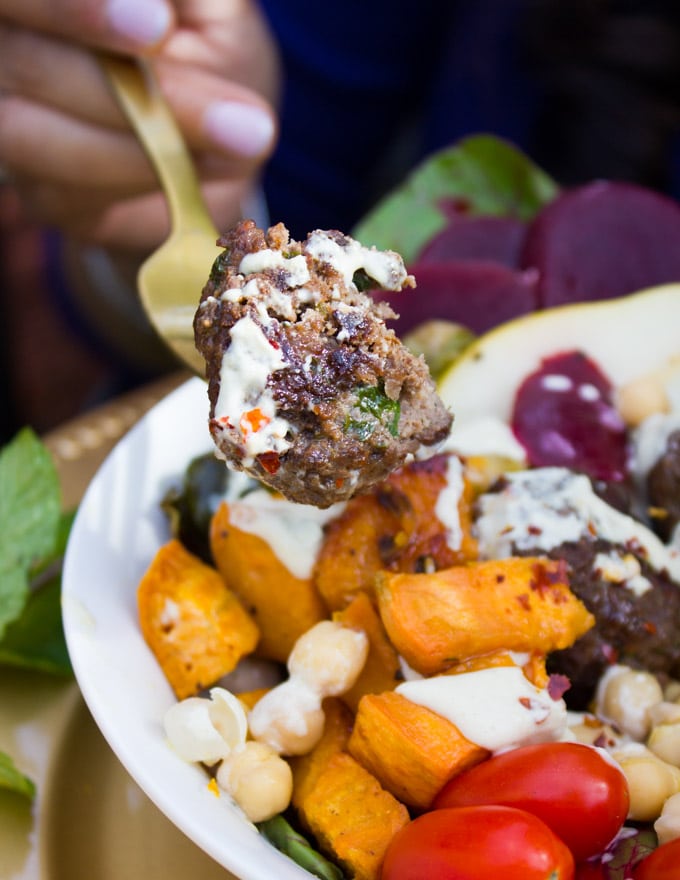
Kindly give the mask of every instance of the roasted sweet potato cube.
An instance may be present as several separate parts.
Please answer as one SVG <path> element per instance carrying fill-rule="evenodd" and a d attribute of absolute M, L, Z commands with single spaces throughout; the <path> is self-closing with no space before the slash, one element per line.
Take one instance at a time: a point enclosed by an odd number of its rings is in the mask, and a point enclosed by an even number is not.
<path fill-rule="evenodd" d="M 320 848 L 330 857 L 337 860 L 348 876 L 357 880 L 377 880 L 386 849 L 393 837 L 409 820 L 408 809 L 379 785 L 378 780 L 346 753 L 342 752 L 333 755 L 317 778 L 315 786 L 307 793 L 300 808 L 300 816 L 303 824 L 314 836 Z"/>
<path fill-rule="evenodd" d="M 373 594 L 375 574 L 382 569 L 405 572 L 412 572 L 446 567 L 476 557 L 476 543 L 471 534 L 470 521 L 471 490 L 461 473 L 462 493 L 452 492 L 450 500 L 443 492 L 448 487 L 449 463 L 453 456 L 439 455 L 423 461 L 414 462 L 396 471 L 370 493 L 352 499 L 338 518 L 327 525 L 326 534 L 314 572 L 315 582 L 329 609 L 334 611 L 344 608 L 358 592 Z M 438 512 L 455 524 L 457 539 L 450 535 L 450 530 L 439 517 Z M 457 510 L 445 512 L 449 504 L 456 505 Z M 457 541 L 460 545 L 456 550 L 451 545 Z"/>
<path fill-rule="evenodd" d="M 488 757 L 488 751 L 466 739 L 454 724 L 443 717 L 395 692 L 387 692 L 380 695 L 366 695 L 360 702 L 348 748 L 353 757 L 379 780 L 382 786 L 407 805 L 419 809 L 429 809 L 433 799 L 447 781 L 459 773 Z"/>
<path fill-rule="evenodd" d="M 160 548 L 139 584 L 137 596 L 141 630 L 177 697 L 181 699 L 197 693 L 234 669 L 241 658 L 254 650 L 259 637 L 257 626 L 237 597 L 226 585 L 218 572 L 187 551 L 179 541 L 172 540 Z"/>
<path fill-rule="evenodd" d="M 443 672 L 463 659 L 501 649 L 542 654 L 568 647 L 593 626 L 594 617 L 568 587 L 565 563 L 544 558 L 513 557 L 501 560 L 473 562 L 428 574 L 404 574 L 378 573 L 376 583 L 379 611 L 391 642 L 408 663 L 421 674 L 431 675 Z"/>
<path fill-rule="evenodd" d="M 388 638 L 381 620 L 371 600 L 365 592 L 357 594 L 347 607 L 341 611 L 334 613 L 333 618 L 345 626 L 363 631 L 368 638 L 369 648 L 367 659 L 357 680 L 351 689 L 341 696 L 343 700 L 355 713 L 361 697 L 368 693 L 381 693 L 395 688 L 403 678 L 398 654 L 390 642 Z"/>
<path fill-rule="evenodd" d="M 294 807 L 299 808 L 314 788 L 320 774 L 325 771 L 327 763 L 332 756 L 346 750 L 353 724 L 353 715 L 345 704 L 338 698 L 327 698 L 322 703 L 325 716 L 324 730 L 321 738 L 312 751 L 304 755 L 288 758 L 293 774 L 293 788 L 292 803 Z"/>
<path fill-rule="evenodd" d="M 224 502 L 216 511 L 211 524 L 211 549 L 217 567 L 227 584 L 241 599 L 259 626 L 261 637 L 257 649 L 257 655 L 281 662 L 285 662 L 297 638 L 318 622 L 328 617 L 328 611 L 311 579 L 295 577 L 277 556 L 267 542 L 257 535 L 241 530 L 230 521 L 230 507 Z"/>

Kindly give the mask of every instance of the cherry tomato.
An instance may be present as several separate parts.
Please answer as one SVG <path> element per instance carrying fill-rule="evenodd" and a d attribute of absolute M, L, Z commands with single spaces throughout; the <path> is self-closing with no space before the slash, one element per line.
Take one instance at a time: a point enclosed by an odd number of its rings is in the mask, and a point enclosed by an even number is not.
<path fill-rule="evenodd" d="M 496 755 L 455 777 L 443 788 L 433 803 L 433 809 L 484 804 L 497 804 L 516 807 L 531 812 L 543 820 L 570 848 L 577 863 L 603 851 L 618 832 L 627 815 L 629 803 L 628 787 L 624 776 L 614 763 L 595 748 L 578 743 L 557 742 L 530 745 Z"/>
<path fill-rule="evenodd" d="M 678 880 L 680 876 L 680 837 L 660 846 L 638 864 L 633 873 L 635 880 Z"/>
<path fill-rule="evenodd" d="M 422 815 L 404 827 L 396 834 L 388 848 L 382 869 L 381 880 L 508 880 L 574 880 L 574 862 L 570 851 L 542 821 L 526 811 L 504 806 L 480 806 L 436 810 Z"/>

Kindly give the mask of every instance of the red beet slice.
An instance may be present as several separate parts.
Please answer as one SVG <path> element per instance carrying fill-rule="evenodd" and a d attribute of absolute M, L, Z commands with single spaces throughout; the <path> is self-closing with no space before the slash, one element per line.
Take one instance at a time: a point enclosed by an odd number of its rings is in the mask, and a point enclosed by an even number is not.
<path fill-rule="evenodd" d="M 425 245 L 418 257 L 418 263 L 438 263 L 459 260 L 488 260 L 512 268 L 518 267 L 527 227 L 525 222 L 517 218 L 489 216 L 470 216 L 458 214 L 452 216 L 448 225 Z"/>
<path fill-rule="evenodd" d="M 634 184 L 615 182 L 595 182 L 564 192 L 539 213 L 528 229 L 521 259 L 522 267 L 534 267 L 539 270 L 538 295 L 541 306 L 546 307 L 567 303 L 619 297 L 654 285 L 680 280 L 680 205 L 670 198 Z"/>
<path fill-rule="evenodd" d="M 400 336 L 426 319 L 442 319 L 460 323 L 476 333 L 482 333 L 502 322 L 533 311 L 537 307 L 536 289 L 536 273 L 532 271 L 519 272 L 491 262 L 477 261 L 455 261 L 447 263 L 419 263 L 408 268 L 415 276 L 417 285 L 416 290 L 387 295 L 383 291 L 376 294 L 378 299 L 386 299 L 401 317 L 391 325 Z"/>
<path fill-rule="evenodd" d="M 511 423 L 515 435 L 526 451 L 531 466 L 563 466 L 588 474 L 592 479 L 613 482 L 624 481 L 628 470 L 628 448 L 626 427 L 612 402 L 612 386 L 594 362 L 577 350 L 554 355 L 542 361 L 539 369 L 527 377 L 517 391 Z"/>

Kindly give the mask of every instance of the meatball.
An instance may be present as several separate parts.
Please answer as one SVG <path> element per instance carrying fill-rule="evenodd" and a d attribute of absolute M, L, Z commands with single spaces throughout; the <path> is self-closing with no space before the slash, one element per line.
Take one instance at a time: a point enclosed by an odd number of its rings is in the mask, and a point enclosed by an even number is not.
<path fill-rule="evenodd" d="M 210 408 L 209 428 L 219 453 L 231 468 L 249 473 L 291 500 L 324 508 L 367 490 L 422 448 L 436 445 L 448 435 L 453 418 L 438 397 L 424 359 L 409 352 L 384 322 L 395 313 L 360 290 L 370 287 L 396 291 L 415 284 L 397 253 L 367 248 L 340 232 L 315 230 L 302 242 L 293 241 L 281 223 L 264 232 L 248 219 L 218 239 L 225 251 L 216 259 L 194 320 L 196 345 L 206 362 Z"/>
<path fill-rule="evenodd" d="M 603 671 L 615 661 L 676 677 L 680 675 L 680 558 L 645 525 L 617 510 L 600 498 L 587 477 L 564 468 L 538 468 L 506 473 L 491 490 L 477 498 L 474 525 L 481 555 L 491 559 L 516 555 L 544 555 L 567 562 L 570 588 L 595 617 L 595 625 L 570 648 L 549 655 L 549 670 L 569 676 L 571 688 L 564 697 L 572 708 L 585 708 Z"/>
<path fill-rule="evenodd" d="M 680 430 L 675 430 L 670 433 L 667 439 L 665 450 L 649 472 L 647 479 L 648 498 L 654 512 L 657 532 L 666 540 L 670 540 L 676 528 L 680 522 Z"/>
<path fill-rule="evenodd" d="M 598 680 L 610 665 L 615 662 L 675 677 L 680 676 L 680 589 L 665 571 L 655 571 L 642 556 L 633 557 L 630 550 L 608 541 L 583 539 L 577 542 L 568 542 L 548 552 L 547 556 L 567 561 L 570 587 L 596 618 L 596 625 L 570 648 L 553 653 L 548 660 L 549 671 L 565 674 L 570 680 L 572 688 L 564 697 L 572 708 L 585 708 L 592 697 Z M 617 557 L 630 560 L 639 574 L 633 575 L 642 585 L 646 581 L 649 586 L 638 590 L 621 581 L 609 567 L 618 568 Z"/>

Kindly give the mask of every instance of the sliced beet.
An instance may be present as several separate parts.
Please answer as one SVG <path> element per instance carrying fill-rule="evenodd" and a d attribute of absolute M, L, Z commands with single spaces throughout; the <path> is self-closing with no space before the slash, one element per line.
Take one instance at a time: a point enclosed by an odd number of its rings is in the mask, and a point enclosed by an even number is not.
<path fill-rule="evenodd" d="M 400 317 L 392 326 L 400 336 L 425 320 L 436 319 L 449 320 L 463 325 L 476 333 L 482 333 L 507 320 L 533 311 L 537 307 L 536 288 L 536 273 L 532 271 L 519 272 L 495 263 L 483 261 L 455 261 L 444 263 L 418 263 L 408 268 L 416 278 L 416 290 L 387 295 L 383 292 L 375 293 L 376 297 L 389 302 Z"/>
<path fill-rule="evenodd" d="M 521 267 L 534 267 L 539 271 L 538 296 L 542 307 L 622 296 L 654 285 L 680 280 L 680 205 L 670 198 L 634 184 L 602 181 L 588 184 L 562 193 L 538 214 L 528 229 L 521 258 Z"/>
<path fill-rule="evenodd" d="M 438 263 L 459 260 L 488 260 L 513 268 L 518 267 L 527 226 L 525 222 L 517 218 L 490 216 L 472 216 L 461 214 L 455 214 L 451 218 L 447 226 L 427 243 L 419 255 L 418 263 Z"/>
<path fill-rule="evenodd" d="M 593 361 L 577 350 L 557 354 L 543 360 L 538 368 L 523 381 L 516 394 L 511 423 L 515 435 L 526 451 L 531 466 L 563 466 L 585 473 L 593 479 L 609 482 L 622 482 L 628 474 L 628 437 L 625 425 L 612 402 L 612 385 Z"/>

